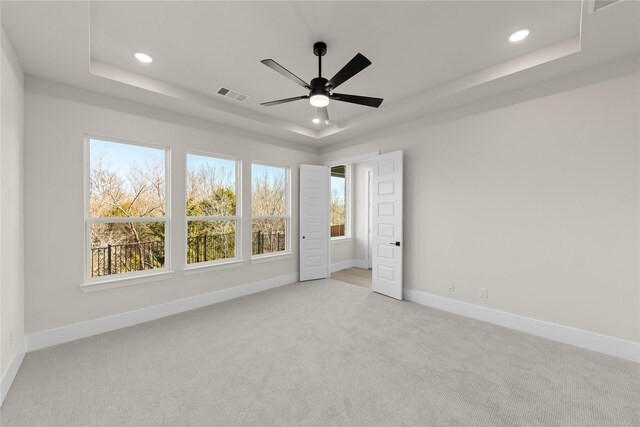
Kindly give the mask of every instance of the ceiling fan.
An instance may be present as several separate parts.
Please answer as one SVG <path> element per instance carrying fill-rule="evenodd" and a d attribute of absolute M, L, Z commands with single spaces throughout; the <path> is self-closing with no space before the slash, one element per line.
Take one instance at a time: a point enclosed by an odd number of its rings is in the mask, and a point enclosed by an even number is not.
<path fill-rule="evenodd" d="M 329 122 L 329 118 L 327 107 L 331 100 L 351 103 L 378 108 L 384 100 L 380 98 L 377 98 L 346 94 L 334 93 L 333 90 L 343 83 L 351 78 L 370 65 L 372 64 L 365 56 L 359 53 L 344 66 L 332 79 L 328 80 L 322 77 L 322 65 L 321 58 L 326 54 L 327 46 L 324 42 L 316 42 L 313 46 L 313 52 L 318 58 L 318 77 L 311 80 L 310 85 L 283 67 L 272 59 L 265 59 L 260 62 L 310 91 L 308 95 L 300 96 L 261 103 L 260 105 L 267 106 L 271 106 L 286 103 L 303 99 L 308 99 L 311 105 L 318 108 L 318 119 L 324 120 L 325 124 Z"/>

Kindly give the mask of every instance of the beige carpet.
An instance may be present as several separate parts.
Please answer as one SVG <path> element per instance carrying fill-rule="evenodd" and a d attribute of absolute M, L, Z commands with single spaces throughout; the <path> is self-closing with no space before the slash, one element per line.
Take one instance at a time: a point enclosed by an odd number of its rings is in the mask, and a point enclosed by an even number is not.
<path fill-rule="evenodd" d="M 331 275 L 331 279 L 337 280 L 351 284 L 364 287 L 371 290 L 372 274 L 372 270 L 354 267 L 334 272 Z"/>
<path fill-rule="evenodd" d="M 284 287 L 167 318 L 27 354 L 2 408 L 1 427 L 52 425 L 152 426 L 341 425 L 518 426 L 598 426 L 639 425 L 640 387 L 638 365 L 410 303 L 393 300 L 362 288 L 327 279 Z"/>

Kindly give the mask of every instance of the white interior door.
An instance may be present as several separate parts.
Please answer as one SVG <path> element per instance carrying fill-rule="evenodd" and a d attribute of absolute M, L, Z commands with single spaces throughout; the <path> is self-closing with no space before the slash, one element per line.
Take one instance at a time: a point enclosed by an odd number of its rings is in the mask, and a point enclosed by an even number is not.
<path fill-rule="evenodd" d="M 399 150 L 378 156 L 373 162 L 372 223 L 373 256 L 372 287 L 373 291 L 398 299 L 402 301 L 403 272 L 403 150 Z"/>
<path fill-rule="evenodd" d="M 300 281 L 329 278 L 329 253 L 330 233 L 329 222 L 330 208 L 329 204 L 330 188 L 330 170 L 328 166 L 306 165 L 300 165 L 300 235 L 299 239 L 300 257 Z"/>
<path fill-rule="evenodd" d="M 366 198 L 367 208 L 367 268 L 372 269 L 372 235 L 371 237 L 372 224 L 372 169 L 368 169 L 367 172 Z"/>

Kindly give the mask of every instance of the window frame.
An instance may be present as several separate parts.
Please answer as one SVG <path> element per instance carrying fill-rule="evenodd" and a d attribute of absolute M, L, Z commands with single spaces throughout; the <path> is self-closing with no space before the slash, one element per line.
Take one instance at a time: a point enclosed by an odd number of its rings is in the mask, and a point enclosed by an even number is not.
<path fill-rule="evenodd" d="M 351 183 L 352 163 L 338 163 L 329 167 L 330 169 L 330 179 L 331 177 L 331 168 L 338 166 L 345 166 L 345 209 L 344 218 L 345 222 L 344 227 L 344 236 L 330 236 L 330 241 L 338 241 L 351 239 L 351 197 L 352 193 L 351 188 Z M 331 227 L 331 224 L 328 225 Z"/>
<path fill-rule="evenodd" d="M 291 245 L 291 185 L 290 180 L 291 170 L 291 166 L 282 164 L 257 160 L 251 160 L 250 177 L 250 198 L 251 216 L 250 220 L 251 228 L 251 243 L 250 247 L 253 248 L 253 221 L 263 219 L 285 219 L 285 250 L 263 254 L 254 255 L 251 249 L 251 260 L 258 260 L 273 257 L 288 255 L 292 254 Z M 285 169 L 285 215 L 263 215 L 253 216 L 253 164 L 261 166 L 280 168 Z"/>
<path fill-rule="evenodd" d="M 171 151 L 170 146 L 93 133 L 84 133 L 83 140 L 84 186 L 83 190 L 84 204 L 84 244 L 85 248 L 84 273 L 84 286 L 104 284 L 114 282 L 122 283 L 130 280 L 137 283 L 139 279 L 158 277 L 172 273 L 171 220 Z M 165 191 L 165 217 L 130 217 L 126 218 L 120 217 L 91 217 L 90 208 L 91 140 L 95 140 L 155 149 L 164 151 L 164 169 L 165 179 L 164 183 Z M 164 235 L 164 254 L 165 258 L 163 267 L 146 270 L 121 273 L 92 277 L 90 272 L 92 259 L 91 236 L 91 224 L 110 223 L 128 223 L 130 222 L 164 222 L 165 226 Z"/>
<path fill-rule="evenodd" d="M 185 171 L 184 178 L 184 199 L 182 208 L 185 216 L 184 239 L 184 271 L 234 263 L 243 260 L 242 243 L 242 158 L 198 150 L 186 150 L 184 158 Z M 226 160 L 231 160 L 236 163 L 235 180 L 236 216 L 187 216 L 187 205 L 186 207 L 188 197 L 187 188 L 188 154 L 204 157 L 208 157 Z M 228 221 L 231 220 L 236 221 L 235 234 L 235 257 L 189 264 L 188 261 L 188 231 L 189 221 Z"/>

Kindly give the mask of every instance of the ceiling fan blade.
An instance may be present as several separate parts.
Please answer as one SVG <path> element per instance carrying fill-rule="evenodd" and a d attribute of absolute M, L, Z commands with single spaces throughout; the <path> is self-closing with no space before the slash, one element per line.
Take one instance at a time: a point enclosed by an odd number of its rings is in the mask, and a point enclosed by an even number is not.
<path fill-rule="evenodd" d="M 317 108 L 318 118 L 326 124 L 328 124 L 329 120 L 329 118 L 328 111 L 326 107 L 320 107 L 322 108 Z"/>
<path fill-rule="evenodd" d="M 384 100 L 380 98 L 367 97 L 363 96 L 344 94 L 334 93 L 330 95 L 331 99 L 339 101 L 351 103 L 373 107 L 378 108 Z"/>
<path fill-rule="evenodd" d="M 363 55 L 359 53 L 350 61 L 327 83 L 327 88 L 334 89 L 370 65 L 372 63 Z"/>
<path fill-rule="evenodd" d="M 265 59 L 260 62 L 267 66 L 289 79 L 293 81 L 303 87 L 309 90 L 312 90 L 311 86 L 279 64 L 275 61 L 271 59 Z"/>
<path fill-rule="evenodd" d="M 305 96 L 301 96 L 283 99 L 267 102 L 262 103 L 259 105 L 265 106 L 269 106 L 281 104 L 299 100 L 303 99 L 307 99 L 310 97 L 307 95 L 303 95 Z"/>

